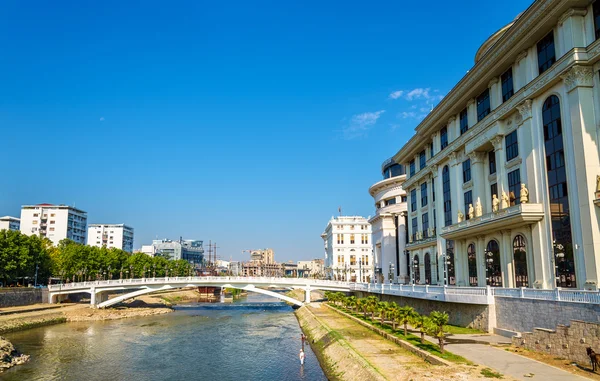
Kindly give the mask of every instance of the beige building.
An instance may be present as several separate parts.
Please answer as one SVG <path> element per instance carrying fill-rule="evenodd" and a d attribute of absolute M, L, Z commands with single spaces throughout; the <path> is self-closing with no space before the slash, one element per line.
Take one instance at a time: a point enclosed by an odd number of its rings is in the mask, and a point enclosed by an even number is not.
<path fill-rule="evenodd" d="M 415 135 L 394 157 L 395 161 L 406 166 L 408 174 L 404 187 L 408 194 L 408 216 L 411 281 L 422 284 L 454 284 L 461 286 L 531 287 L 548 289 L 556 286 L 597 290 L 600 273 L 600 193 L 600 107 L 600 1 L 537 0 L 512 22 L 490 37 L 476 53 L 474 66 L 417 127 Z M 429 234 L 424 224 L 424 215 L 428 215 L 428 228 L 435 234 Z M 431 201 L 424 205 L 424 196 Z"/>
<path fill-rule="evenodd" d="M 265 249 L 257 250 L 252 250 L 250 253 L 251 261 L 260 262 L 267 264 L 274 264 L 275 262 L 274 257 L 274 253 L 273 249 L 267 249 L 269 248 Z"/>

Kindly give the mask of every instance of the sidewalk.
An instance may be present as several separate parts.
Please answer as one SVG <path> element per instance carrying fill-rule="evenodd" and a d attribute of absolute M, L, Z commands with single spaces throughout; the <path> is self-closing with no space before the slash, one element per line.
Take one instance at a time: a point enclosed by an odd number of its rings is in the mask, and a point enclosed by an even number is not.
<path fill-rule="evenodd" d="M 22 313 L 47 310 L 62 308 L 73 304 L 45 304 L 39 303 L 41 304 L 25 305 L 26 306 L 5 307 L 0 309 L 0 316 Z"/>

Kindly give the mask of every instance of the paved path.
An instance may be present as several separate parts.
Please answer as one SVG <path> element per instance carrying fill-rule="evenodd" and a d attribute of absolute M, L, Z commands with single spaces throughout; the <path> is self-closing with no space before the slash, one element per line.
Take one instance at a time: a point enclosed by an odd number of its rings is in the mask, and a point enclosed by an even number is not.
<path fill-rule="evenodd" d="M 54 309 L 63 308 L 73 304 L 45 304 L 42 303 L 38 304 L 28 305 L 22 306 L 8 307 L 4 307 L 0 309 L 0 316 L 29 312 Z"/>

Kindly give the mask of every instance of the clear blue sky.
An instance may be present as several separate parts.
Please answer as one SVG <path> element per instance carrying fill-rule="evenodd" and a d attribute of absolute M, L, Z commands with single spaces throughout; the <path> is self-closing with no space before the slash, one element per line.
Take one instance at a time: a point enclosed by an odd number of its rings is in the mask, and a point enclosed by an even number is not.
<path fill-rule="evenodd" d="M 345 214 L 374 215 L 373 201 L 367 188 L 381 179 L 380 164 L 395 153 L 411 136 L 419 120 L 471 68 L 477 47 L 489 36 L 531 5 L 527 0 L 499 2 L 477 1 L 368 2 L 362 1 L 232 1 L 228 2 L 180 1 L 25 2 L 14 0 L 0 4 L 1 73 L 0 98 L 0 144 L 3 164 L 0 179 L 0 215 L 19 215 L 21 205 L 48 202 L 74 205 L 88 212 L 88 223 L 125 223 L 135 227 L 135 248 L 157 237 L 210 239 L 218 243 L 222 257 L 242 258 L 241 249 L 273 247 L 278 261 L 306 259 L 323 256 L 322 230 L 341 204 Z"/>

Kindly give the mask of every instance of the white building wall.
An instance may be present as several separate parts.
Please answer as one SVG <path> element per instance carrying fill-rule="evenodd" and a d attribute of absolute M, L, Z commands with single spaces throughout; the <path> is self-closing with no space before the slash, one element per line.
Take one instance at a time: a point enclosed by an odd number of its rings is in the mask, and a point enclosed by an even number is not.
<path fill-rule="evenodd" d="M 87 244 L 91 246 L 113 248 L 120 249 L 132 253 L 133 249 L 134 229 L 123 224 L 90 224 L 88 231 L 88 237 Z"/>
<path fill-rule="evenodd" d="M 77 243 L 86 244 L 87 226 L 87 213 L 75 208 L 63 205 L 40 204 L 40 205 L 23 206 L 21 212 L 21 224 L 20 229 L 21 233 L 28 235 L 35 235 L 48 238 L 56 245 L 62 240 L 66 238 L 70 239 Z"/>
<path fill-rule="evenodd" d="M 8 230 L 19 231 L 20 229 L 20 221 L 18 218 L 7 216 L 0 218 L 0 230 Z"/>

